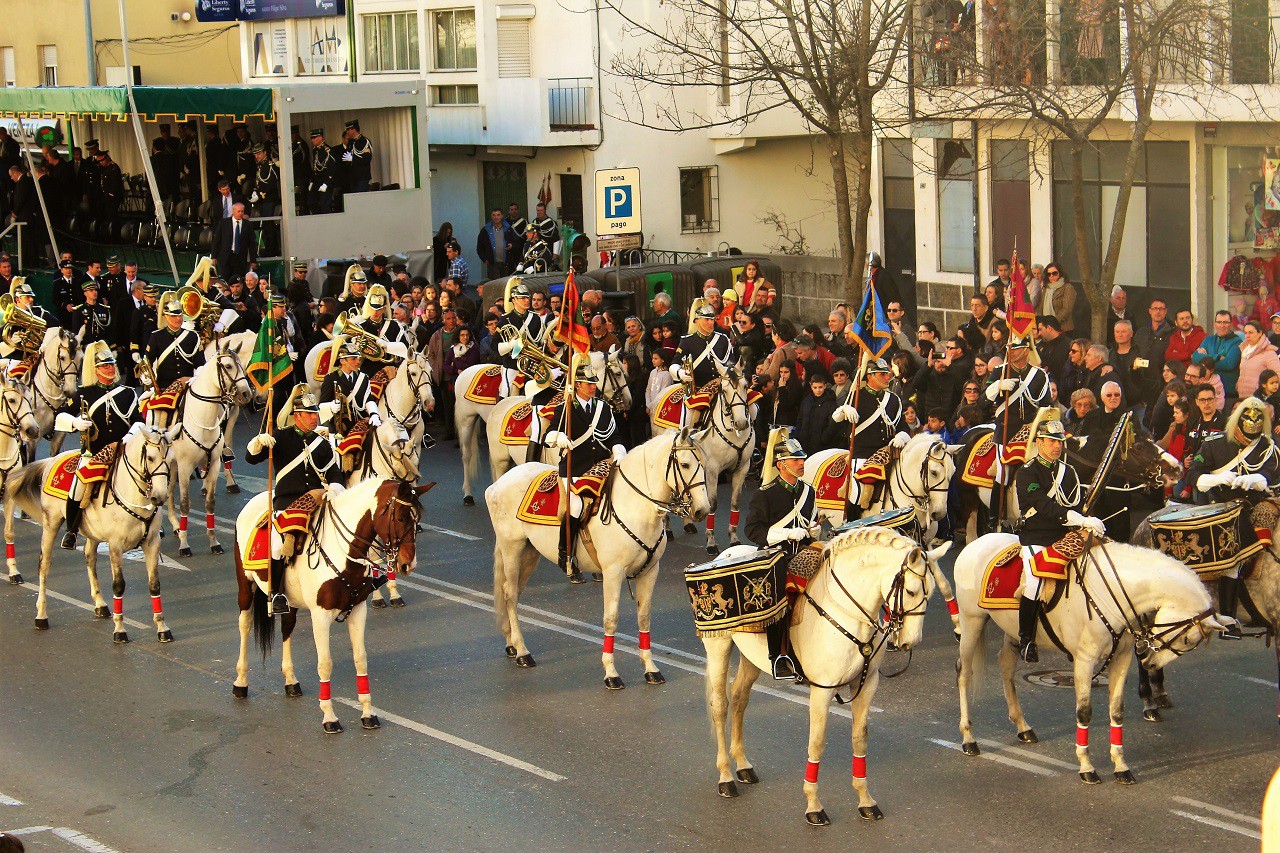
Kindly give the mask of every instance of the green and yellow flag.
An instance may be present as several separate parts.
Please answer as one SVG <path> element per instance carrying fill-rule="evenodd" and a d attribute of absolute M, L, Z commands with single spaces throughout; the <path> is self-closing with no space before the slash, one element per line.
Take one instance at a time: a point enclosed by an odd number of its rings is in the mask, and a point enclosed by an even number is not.
<path fill-rule="evenodd" d="M 292 373 L 293 366 L 286 348 L 276 342 L 276 321 L 269 309 L 266 315 L 263 319 L 247 372 L 248 378 L 260 392 L 264 392 L 284 377 Z"/>

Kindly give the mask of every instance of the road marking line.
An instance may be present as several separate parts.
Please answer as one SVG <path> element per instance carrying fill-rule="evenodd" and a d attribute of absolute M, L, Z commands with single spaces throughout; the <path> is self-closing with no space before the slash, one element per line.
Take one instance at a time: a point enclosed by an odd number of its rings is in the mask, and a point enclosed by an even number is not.
<path fill-rule="evenodd" d="M 81 601 L 46 587 L 46 595 L 57 600 L 74 606 L 92 613 L 95 608 L 91 603 Z M 124 622 L 128 625 L 143 630 L 154 628 L 154 623 L 150 625 L 125 617 Z M 38 595 L 38 588 L 33 585 L 27 584 L 31 589 L 32 593 Z M 110 620 L 101 620 L 105 622 Z"/>
<path fill-rule="evenodd" d="M 475 536 L 446 528 L 423 523 L 422 526 L 424 529 L 429 530 L 468 541 L 481 541 L 481 537 Z"/>
<path fill-rule="evenodd" d="M 374 711 L 384 720 L 497 762 L 555 782 L 567 781 L 567 777 L 459 737 L 375 707 Z M 361 705 L 356 701 L 342 697 L 335 697 L 334 701 L 361 711 Z"/>
<path fill-rule="evenodd" d="M 16 799 L 0 793 L 0 805 L 15 806 L 20 806 L 24 805 L 22 802 Z"/>
<path fill-rule="evenodd" d="M 54 827 L 47 826 L 32 826 L 18 829 L 4 830 L 7 834 L 16 836 L 29 835 L 52 830 Z"/>
<path fill-rule="evenodd" d="M 1248 676 L 1239 676 L 1244 680 L 1272 688 L 1276 687 L 1276 682 L 1270 681 L 1260 678 Z"/>
<path fill-rule="evenodd" d="M 598 626 L 591 626 L 597 633 L 593 635 L 547 622 L 541 619 L 525 617 L 521 623 L 544 628 L 564 635 L 583 640 L 599 648 L 604 629 Z M 398 584 L 435 595 L 460 604 L 491 613 L 492 606 L 400 578 Z M 808 694 L 782 691 L 757 682 L 753 690 L 803 706 L 808 706 Z M 684 663 L 666 656 L 655 654 L 654 659 L 663 665 L 705 677 L 705 668 Z M 832 703 L 829 713 L 851 719 L 853 713 L 847 708 Z M 621 652 L 640 657 L 639 649 L 628 645 L 617 644 L 615 648 L 615 654 Z M 882 714 L 883 708 L 872 706 L 870 711 Z M 704 662 L 706 658 L 697 658 Z"/>
<path fill-rule="evenodd" d="M 1261 834 L 1248 828 L 1241 827 L 1211 818 L 1197 815 L 1187 812 L 1174 809 L 1171 813 L 1191 820 L 1200 823 L 1242 835 L 1257 840 L 1261 840 Z"/>
<path fill-rule="evenodd" d="M 1235 819 L 1261 827 L 1261 820 L 1256 818 L 1221 807 L 1193 799 L 1175 795 L 1172 800 L 1186 805 L 1195 807 L 1226 817 Z"/>
<path fill-rule="evenodd" d="M 52 829 L 52 833 L 77 847 L 90 853 L 118 853 L 115 849 L 75 830 L 63 827 Z"/>
<path fill-rule="evenodd" d="M 1014 746 L 991 740 L 978 738 L 977 743 L 1003 752 L 1016 754 L 1042 763 L 1072 771 L 1078 771 L 1078 765 L 1040 754 L 1031 750 Z"/>
<path fill-rule="evenodd" d="M 994 762 L 1026 771 L 1042 777 L 1048 777 L 1060 775 L 1055 771 L 1023 762 L 997 754 L 992 754 L 983 752 L 977 756 Z M 958 751 L 963 751 L 960 744 L 940 739 L 931 738 L 929 742 Z"/>
<path fill-rule="evenodd" d="M 159 567 L 175 568 L 182 571 L 191 572 L 191 569 L 161 553 L 159 560 Z M 140 547 L 123 551 L 122 558 L 129 560 L 143 563 L 145 558 Z M 104 542 L 100 542 L 97 549 L 99 555 L 109 556 L 109 545 Z M 22 520 L 42 528 L 41 523 L 29 518 Z M 75 550 L 83 555 L 83 548 L 79 547 Z"/>

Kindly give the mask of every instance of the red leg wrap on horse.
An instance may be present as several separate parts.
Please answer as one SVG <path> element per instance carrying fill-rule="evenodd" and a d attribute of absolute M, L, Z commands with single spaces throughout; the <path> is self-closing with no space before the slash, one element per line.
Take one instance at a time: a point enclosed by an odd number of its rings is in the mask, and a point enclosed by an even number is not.
<path fill-rule="evenodd" d="M 740 511 L 736 510 L 730 510 L 730 528 L 737 528 L 739 525 Z"/>
<path fill-rule="evenodd" d="M 233 463 L 231 459 L 224 462 L 224 470 L 231 473 Z"/>
<path fill-rule="evenodd" d="M 388 580 L 394 582 L 397 578 L 397 572 L 394 570 L 387 570 L 387 576 Z"/>
<path fill-rule="evenodd" d="M 716 514 L 712 513 L 707 515 L 706 522 L 706 528 L 709 533 L 714 531 L 715 527 L 715 515 Z"/>
<path fill-rule="evenodd" d="M 214 530 L 216 523 L 216 516 L 212 513 L 208 513 L 206 516 L 206 525 L 208 530 Z"/>
<path fill-rule="evenodd" d="M 651 636 L 649 631 L 640 631 L 638 637 L 639 650 L 649 650 L 651 647 Z"/>
<path fill-rule="evenodd" d="M 151 598 L 153 613 L 158 615 L 163 612 L 162 601 L 160 595 L 152 595 Z"/>
<path fill-rule="evenodd" d="M 1123 726 L 1112 725 L 1110 728 L 1110 744 L 1113 746 L 1123 746 Z"/>
<path fill-rule="evenodd" d="M 321 681 L 319 684 L 319 701 L 330 701 L 331 697 L 331 689 L 329 681 Z"/>
<path fill-rule="evenodd" d="M 357 681 L 357 691 L 358 695 L 369 695 L 370 691 L 369 678 L 367 674 L 361 675 L 358 674 L 356 679 Z"/>
<path fill-rule="evenodd" d="M 179 519 L 179 530 L 182 532 L 186 532 L 188 528 L 188 519 L 186 515 L 182 515 Z"/>
<path fill-rule="evenodd" d="M 852 774 L 855 779 L 866 780 L 867 771 L 866 756 L 861 756 L 854 754 L 852 761 Z"/>
<path fill-rule="evenodd" d="M 6 543 L 6 557 L 11 560 L 15 558 L 15 543 Z"/>
<path fill-rule="evenodd" d="M 945 601 L 948 611 L 951 616 L 956 616 L 959 612 L 958 605 L 955 599 L 952 598 Z"/>
<path fill-rule="evenodd" d="M 603 645 L 603 654 L 614 654 L 614 641 L 615 639 L 613 635 L 605 635 Z"/>
<path fill-rule="evenodd" d="M 1077 746 L 1086 747 L 1089 745 L 1089 732 L 1088 728 L 1077 724 L 1076 741 Z"/>
<path fill-rule="evenodd" d="M 810 761 L 806 763 L 805 780 L 807 783 L 816 784 L 818 780 L 819 770 L 819 762 Z"/>
<path fill-rule="evenodd" d="M 120 596 L 113 596 L 113 613 L 118 616 L 123 614 L 123 598 Z"/>

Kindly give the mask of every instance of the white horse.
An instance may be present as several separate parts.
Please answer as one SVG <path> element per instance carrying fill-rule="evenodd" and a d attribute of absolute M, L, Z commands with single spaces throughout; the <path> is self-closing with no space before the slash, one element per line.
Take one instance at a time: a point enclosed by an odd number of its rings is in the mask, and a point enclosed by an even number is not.
<path fill-rule="evenodd" d="M 159 552 L 159 506 L 168 499 L 170 484 L 169 452 L 176 427 L 166 431 L 140 424 L 123 441 L 107 482 L 98 486 L 100 492 L 82 512 L 79 532 L 86 538 L 86 565 L 97 618 L 114 618 L 113 641 L 121 644 L 129 641 L 124 622 L 123 599 L 125 588 L 122 561 L 124 552 L 142 546 L 158 641 L 171 642 L 174 638 L 164 619 L 158 570 Z M 33 518 L 39 518 L 42 527 L 39 584 L 35 623 L 37 630 L 47 630 L 46 584 L 56 537 L 65 519 L 66 499 L 45 494 L 43 486 L 48 470 L 78 456 L 79 451 L 67 451 L 59 456 L 40 460 L 20 468 L 8 481 L 5 507 L 14 502 Z M 112 573 L 113 607 L 109 612 L 101 593 L 96 568 L 98 542 L 108 543 Z M 13 514 L 5 511 L 5 533 L 11 573 L 15 572 Z"/>
<path fill-rule="evenodd" d="M 224 551 L 217 539 L 215 525 L 216 485 L 220 470 L 221 453 L 226 441 L 225 427 L 231 413 L 253 401 L 253 390 L 243 367 L 234 352 L 219 348 L 216 355 L 195 371 L 179 403 L 178 424 L 179 429 L 172 448 L 174 468 L 173 485 L 177 491 L 177 501 L 170 502 L 168 512 L 170 523 L 178 532 L 179 556 L 192 556 L 187 530 L 192 474 L 198 468 L 203 470 L 206 523 L 211 553 L 220 555 Z"/>
<path fill-rule="evenodd" d="M 2 510 L 11 533 L 11 518 L 16 510 L 7 496 L 7 485 L 11 476 L 22 464 L 24 444 L 28 442 L 33 446 L 41 433 L 30 399 L 21 383 L 12 381 L 0 382 L 0 494 L 5 495 Z M 6 542 L 8 577 L 9 583 L 15 585 L 23 583 L 23 578 L 16 566 L 13 537 L 8 535 Z"/>
<path fill-rule="evenodd" d="M 242 366 L 247 367 L 251 362 L 258 335 L 253 332 L 247 331 L 225 336 L 220 341 L 210 341 L 205 350 L 206 360 L 214 359 L 219 349 L 234 353 Z M 224 436 L 224 448 L 234 447 L 233 433 L 241 412 L 247 409 L 251 414 L 255 413 L 253 408 L 237 406 L 229 410 Z M 221 462 L 227 482 L 226 489 L 228 494 L 240 494 L 240 488 L 233 475 L 233 458 L 226 458 Z M 261 404 L 265 402 L 265 394 L 254 388 L 254 396 L 251 404 Z"/>
<path fill-rule="evenodd" d="M 1161 667 L 1210 639 L 1222 626 L 1216 621 L 1208 593 L 1193 572 L 1177 561 L 1154 550 L 1114 542 L 1088 549 L 1078 568 L 1072 566 L 1065 591 L 1045 619 L 1053 632 L 1041 629 L 1042 638 L 1053 642 L 1054 635 L 1072 659 L 1076 697 L 1076 750 L 1081 781 L 1092 785 L 1100 781 L 1089 758 L 1089 727 L 1092 717 L 1091 683 L 1094 676 L 1105 670 L 1108 678 L 1111 754 L 1117 783 L 1134 784 L 1134 778 L 1125 761 L 1123 749 L 1123 695 L 1127 673 L 1134 656 L 1134 639 L 1142 646 L 1141 665 L 1148 669 Z M 961 612 L 962 634 L 958 672 L 962 750 L 967 756 L 980 754 L 969 713 L 969 693 L 980 683 L 985 664 L 985 628 L 991 620 L 1005 633 L 999 657 L 1009 715 L 1021 743 L 1039 742 L 1021 710 L 1014 675 L 1018 658 L 1018 609 L 986 610 L 979 606 L 986 567 L 1001 551 L 1019 542 L 1012 534 L 986 534 L 967 546 L 956 561 L 954 575 Z"/>
<path fill-rule="evenodd" d="M 422 354 L 411 354 L 396 368 L 396 374 L 383 389 L 379 402 L 379 412 L 383 420 L 394 419 L 404 426 L 410 437 L 411 450 L 415 465 L 426 433 L 424 415 L 433 412 L 435 405 L 429 364 Z"/>
<path fill-rule="evenodd" d="M 818 770 L 825 747 L 830 702 L 840 687 L 852 686 L 853 786 L 859 797 L 859 815 L 865 820 L 881 820 L 882 812 L 869 793 L 866 779 L 867 719 L 878 681 L 885 645 L 892 639 L 906 651 L 921 642 L 926 607 L 937 563 L 951 543 L 926 553 L 911 539 L 884 528 L 868 527 L 847 531 L 829 542 L 820 568 L 808 585 L 790 625 L 791 654 L 798 660 L 810 685 L 808 759 L 805 773 L 806 821 L 820 827 L 831 823 L 818 797 Z M 744 718 L 751 690 L 761 672 L 770 671 L 767 641 L 764 633 L 737 632 L 702 639 L 707 654 L 706 701 L 717 743 L 718 792 L 723 797 L 737 797 L 736 780 L 750 785 L 760 780 L 746 756 L 743 737 Z M 731 654 L 736 646 L 741 659 L 729 693 L 728 676 Z M 753 546 L 738 546 L 725 552 L 726 557 L 755 553 Z M 725 723 L 732 712 L 732 734 Z M 731 774 L 730 756 L 736 765 L 736 774 Z"/>
<path fill-rule="evenodd" d="M 650 653 L 650 608 L 660 560 L 666 545 L 663 523 L 665 515 L 672 511 L 701 522 L 712 508 L 713 493 L 708 490 L 704 453 L 684 430 L 649 440 L 630 452 L 614 468 L 603 486 L 599 510 L 587 521 L 574 549 L 581 570 L 604 574 L 604 639 L 602 659 L 608 689 L 621 689 L 625 686 L 614 664 L 614 636 L 618 619 L 618 603 L 624 581 L 635 580 L 641 655 L 647 683 L 658 684 L 665 682 Z M 522 667 L 536 666 L 518 625 L 518 598 L 542 555 L 555 564 L 562 530 L 561 526 L 531 524 L 518 518 L 519 505 L 532 482 L 557 469 L 543 463 L 526 463 L 511 469 L 484 492 L 495 534 L 494 559 L 495 614 L 506 641 L 506 654 Z M 567 502 L 561 489 L 561 513 Z"/>
<path fill-rule="evenodd" d="M 50 446 L 49 455 L 57 455 L 60 451 L 66 434 L 53 430 L 56 414 L 77 390 L 77 341 L 65 328 L 54 327 L 46 329 L 38 360 L 22 379 L 29 391 L 34 413 L 40 430 L 36 438 L 27 440 L 27 459 L 36 459 L 38 438 L 48 436 Z"/>
<path fill-rule="evenodd" d="M 330 685 L 333 664 L 330 652 L 330 629 L 333 623 L 346 621 L 352 647 L 362 728 L 377 729 L 381 723 L 373 712 L 368 676 L 365 632 L 370 573 L 391 568 L 408 574 L 416 563 L 415 527 L 421 513 L 419 498 L 435 484 L 415 485 L 398 480 L 370 478 L 326 501 L 311 519 L 306 539 L 285 574 L 282 592 L 287 596 L 291 610 L 282 620 L 282 668 L 287 696 L 302 696 L 292 662 L 291 639 L 299 607 L 309 608 L 318 657 L 319 699 L 326 734 L 344 731 L 333 710 Z M 238 590 L 240 643 L 233 697 L 248 697 L 248 646 L 251 627 L 265 658 L 273 642 L 275 625 L 268 611 L 267 579 L 245 571 L 243 561 L 244 547 L 259 520 L 269 509 L 267 492 L 253 497 L 237 517 L 235 559 Z"/>
<path fill-rule="evenodd" d="M 478 450 L 477 420 L 487 425 L 493 417 L 495 405 L 475 402 L 466 398 L 465 393 L 476 376 L 486 370 L 496 366 L 491 364 L 477 364 L 462 371 L 455 380 L 456 397 L 454 405 L 454 419 L 463 465 L 462 478 L 463 503 L 467 506 L 473 506 L 472 482 L 477 478 Z M 503 367 L 498 390 L 498 401 L 516 393 L 515 379 L 518 372 Z"/>

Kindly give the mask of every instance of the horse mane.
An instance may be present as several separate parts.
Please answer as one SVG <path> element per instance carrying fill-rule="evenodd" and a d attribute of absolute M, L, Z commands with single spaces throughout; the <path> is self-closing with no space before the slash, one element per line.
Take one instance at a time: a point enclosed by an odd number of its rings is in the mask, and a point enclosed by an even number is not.
<path fill-rule="evenodd" d="M 1155 575 L 1151 582 L 1165 589 L 1183 589 L 1202 592 L 1207 602 L 1208 594 L 1203 585 L 1191 570 L 1174 558 L 1154 549 L 1120 542 L 1106 543 L 1106 550 L 1117 571 L 1122 578 L 1136 567 L 1141 566 L 1141 570 Z M 1105 571 L 1109 566 L 1106 557 L 1098 557 Z"/>
<path fill-rule="evenodd" d="M 828 542 L 825 550 L 826 558 L 833 559 L 854 547 L 877 546 L 906 552 L 920 548 L 914 541 L 889 529 L 871 526 L 852 529 L 837 536 Z"/>

